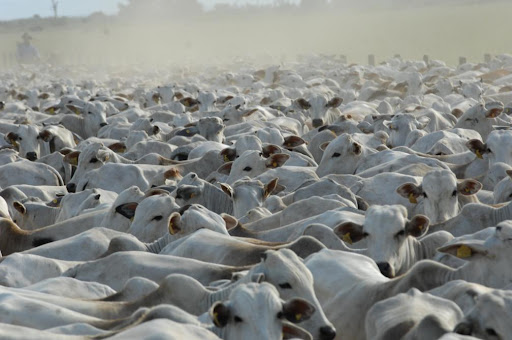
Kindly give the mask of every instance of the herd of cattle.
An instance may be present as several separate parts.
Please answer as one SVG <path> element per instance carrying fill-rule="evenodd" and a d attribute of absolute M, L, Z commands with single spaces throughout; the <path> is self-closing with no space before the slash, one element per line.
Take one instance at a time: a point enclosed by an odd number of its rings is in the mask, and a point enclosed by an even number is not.
<path fill-rule="evenodd" d="M 105 76 L 96 79 L 87 73 L 39 65 L 37 71 L 24 68 L 2 73 L 0 84 L 0 339 L 323 339 L 512 339 L 512 190 L 512 56 L 500 55 L 486 63 L 449 66 L 440 61 L 407 61 L 395 58 L 376 66 L 347 65 L 332 57 L 312 56 L 296 62 L 261 69 L 246 64 L 166 71 Z"/>

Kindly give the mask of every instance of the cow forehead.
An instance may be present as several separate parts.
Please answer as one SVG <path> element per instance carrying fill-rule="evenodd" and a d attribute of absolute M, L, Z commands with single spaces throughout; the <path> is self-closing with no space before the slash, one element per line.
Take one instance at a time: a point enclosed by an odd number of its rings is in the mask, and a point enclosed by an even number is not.
<path fill-rule="evenodd" d="M 508 221 L 503 221 L 505 222 L 500 222 L 498 225 L 497 233 L 501 239 L 505 239 L 504 240 L 512 238 L 512 222 Z"/>
<path fill-rule="evenodd" d="M 233 189 L 244 190 L 264 189 L 264 185 L 260 180 L 256 180 L 252 179 L 247 176 L 243 178 L 238 180 L 233 183 Z"/>
<path fill-rule="evenodd" d="M 273 285 L 264 282 L 262 283 L 250 283 L 239 286 L 233 290 L 229 297 L 230 303 L 235 313 L 240 313 L 244 312 L 251 316 L 253 313 L 255 318 L 259 318 L 262 316 L 254 311 L 262 312 L 260 311 L 275 311 L 276 313 L 282 309 L 278 291 Z M 269 314 L 273 316 L 277 314 Z"/>
<path fill-rule="evenodd" d="M 197 204 L 192 204 L 182 215 L 182 219 L 185 221 L 190 221 L 190 223 L 201 223 L 198 221 L 203 221 L 203 223 L 210 223 L 213 221 L 220 223 L 224 225 L 224 221 L 221 216 Z"/>
<path fill-rule="evenodd" d="M 364 231 L 375 234 L 387 234 L 391 232 L 399 231 L 405 228 L 407 213 L 405 207 L 396 205 L 390 206 L 376 206 L 374 205 L 369 208 L 366 214 L 364 225 Z"/>
<path fill-rule="evenodd" d="M 320 95 L 318 95 L 310 98 L 309 101 L 310 105 L 313 107 L 319 108 L 326 105 L 327 104 L 327 100 L 324 96 Z"/>
<path fill-rule="evenodd" d="M 455 175 L 451 171 L 447 170 L 434 170 L 426 174 L 423 180 L 422 185 L 424 190 L 436 191 L 441 190 L 452 190 L 456 187 L 457 183 Z"/>
<path fill-rule="evenodd" d="M 278 279 L 298 281 L 306 281 L 313 282 L 313 276 L 304 264 L 294 252 L 288 249 L 281 249 L 278 251 L 267 251 L 266 253 L 267 257 L 263 263 L 265 270 L 265 274 L 271 279 Z M 281 284 L 285 282 L 277 282 Z"/>
<path fill-rule="evenodd" d="M 114 206 L 125 203 L 132 202 L 136 201 L 137 203 L 144 195 L 144 193 L 137 186 L 133 186 L 126 189 L 120 193 L 114 203 Z"/>
<path fill-rule="evenodd" d="M 175 205 L 174 200 L 175 199 L 168 195 L 155 195 L 144 199 L 136 208 L 136 214 L 142 212 L 146 213 L 147 212 L 152 212 L 161 211 L 168 212 L 170 215 L 172 206 Z"/>
<path fill-rule="evenodd" d="M 36 136 L 39 132 L 37 127 L 33 125 L 20 125 L 18 128 L 18 134 L 24 136 Z"/>
<path fill-rule="evenodd" d="M 486 143 L 488 146 L 493 147 L 499 147 L 505 145 L 509 146 L 512 142 L 512 132 L 507 130 L 496 130 L 492 132 L 491 132 L 488 137 Z"/>
<path fill-rule="evenodd" d="M 479 296 L 477 301 L 476 308 L 485 313 L 491 313 L 487 316 L 496 316 L 503 317 L 504 312 L 509 315 L 512 314 L 512 293 L 507 291 L 497 290 L 492 291 Z"/>
<path fill-rule="evenodd" d="M 338 150 L 339 149 L 343 149 L 341 150 L 347 149 L 352 142 L 354 142 L 354 141 L 349 134 L 344 133 L 336 138 L 330 142 L 325 151 L 327 154 L 330 151 L 334 149 Z"/>
<path fill-rule="evenodd" d="M 244 152 L 243 152 L 238 159 L 236 159 L 233 165 L 242 163 L 243 162 L 256 162 L 261 160 L 262 159 L 261 152 L 260 152 L 256 150 L 249 150 Z"/>
<path fill-rule="evenodd" d="M 413 121 L 417 119 L 413 116 L 409 114 L 397 114 L 392 118 L 392 122 L 395 123 L 408 123 Z"/>

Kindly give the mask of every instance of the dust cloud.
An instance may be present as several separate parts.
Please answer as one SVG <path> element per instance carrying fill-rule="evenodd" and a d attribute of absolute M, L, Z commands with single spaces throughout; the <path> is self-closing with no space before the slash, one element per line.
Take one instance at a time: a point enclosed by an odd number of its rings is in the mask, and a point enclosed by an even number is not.
<path fill-rule="evenodd" d="M 278 1 L 272 6 L 254 6 L 237 7 L 224 5 L 205 11 L 201 4 L 191 0 L 132 0 L 121 7 L 117 15 L 109 16 L 97 12 L 87 18 L 35 18 L 0 24 L 0 53 L 5 65 L 9 64 L 12 53 L 23 31 L 29 31 L 34 38 L 33 44 L 40 50 L 44 60 L 54 64 L 104 66 L 129 69 L 135 65 L 151 69 L 176 65 L 230 64 L 242 59 L 266 64 L 295 59 L 299 55 L 312 53 L 345 56 L 349 63 L 366 63 L 368 54 L 376 54 L 377 63 L 397 54 L 409 59 L 421 59 L 426 53 L 432 59 L 441 59 L 454 65 L 460 56 L 465 56 L 470 61 L 482 61 L 484 53 L 496 54 L 509 52 L 512 37 L 506 33 L 512 6 L 509 2 L 481 1 L 404 1 L 398 0 L 361 2 L 310 0 L 300 5 L 296 2 Z"/>

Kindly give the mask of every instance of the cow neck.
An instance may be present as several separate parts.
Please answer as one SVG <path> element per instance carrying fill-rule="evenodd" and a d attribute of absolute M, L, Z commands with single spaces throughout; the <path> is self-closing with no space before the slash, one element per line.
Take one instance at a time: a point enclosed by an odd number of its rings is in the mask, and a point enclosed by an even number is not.
<path fill-rule="evenodd" d="M 493 210 L 491 216 L 491 221 L 489 225 L 493 226 L 505 220 L 512 219 L 512 202 L 509 202 L 508 204 L 502 207 Z"/>
<path fill-rule="evenodd" d="M 158 254 L 170 243 L 178 239 L 175 235 L 167 234 L 166 234 L 155 241 L 150 243 L 144 243 L 144 247 L 145 246 L 147 251 L 151 253 Z"/>
<path fill-rule="evenodd" d="M 456 273 L 460 270 L 454 269 L 442 264 L 429 260 L 425 260 L 419 262 L 411 268 L 408 272 L 401 276 L 382 283 L 381 290 L 385 298 L 397 295 L 397 294 L 406 292 L 411 288 L 416 288 L 423 292 L 440 286 L 449 281 L 456 279 L 459 274 Z"/>
<path fill-rule="evenodd" d="M 219 188 L 208 182 L 204 182 L 203 187 L 202 198 L 206 200 L 201 204 L 206 207 L 210 210 L 218 214 L 223 213 L 233 215 L 233 202 L 231 198 L 223 192 Z"/>

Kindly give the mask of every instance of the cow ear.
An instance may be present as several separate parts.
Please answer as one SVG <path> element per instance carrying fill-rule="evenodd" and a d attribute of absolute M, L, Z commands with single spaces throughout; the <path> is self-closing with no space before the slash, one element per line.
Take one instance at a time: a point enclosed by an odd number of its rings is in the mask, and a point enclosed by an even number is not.
<path fill-rule="evenodd" d="M 250 279 L 252 280 L 249 282 L 259 283 L 263 282 L 265 279 L 265 274 L 263 273 L 256 273 L 252 275 Z"/>
<path fill-rule="evenodd" d="M 174 168 L 170 168 L 170 169 L 164 172 L 164 178 L 166 179 L 175 180 L 179 180 L 183 178 L 180 173 L 178 169 Z"/>
<path fill-rule="evenodd" d="M 423 191 L 421 186 L 417 186 L 416 184 L 412 183 L 405 183 L 397 188 L 396 191 L 398 194 L 405 198 L 408 198 L 410 203 L 416 204 L 417 202 L 417 198 L 423 194 Z"/>
<path fill-rule="evenodd" d="M 229 320 L 230 316 L 230 310 L 228 306 L 227 306 L 223 303 L 219 301 L 213 304 L 209 311 L 210 318 L 211 318 L 216 327 L 221 328 L 226 326 Z"/>
<path fill-rule="evenodd" d="M 267 158 L 273 154 L 281 153 L 281 148 L 278 146 L 273 144 L 269 144 L 262 147 L 262 151 L 263 157 Z"/>
<path fill-rule="evenodd" d="M 224 213 L 222 213 L 221 216 L 225 222 L 227 231 L 228 231 L 238 226 L 238 219 L 231 215 Z"/>
<path fill-rule="evenodd" d="M 189 137 L 194 136 L 194 135 L 199 133 L 199 131 L 197 127 L 193 126 L 189 127 L 186 127 L 182 129 L 176 133 L 176 136 L 182 136 Z"/>
<path fill-rule="evenodd" d="M 108 146 L 109 149 L 117 153 L 122 153 L 126 152 L 126 146 L 124 142 L 118 142 L 113 144 L 112 144 Z"/>
<path fill-rule="evenodd" d="M 136 208 L 137 208 L 138 204 L 137 202 L 128 202 L 130 203 L 125 203 L 118 206 L 115 209 L 116 212 L 129 219 L 131 219 L 134 217 Z"/>
<path fill-rule="evenodd" d="M 220 153 L 220 154 L 223 158 L 224 162 L 227 162 L 234 161 L 236 157 L 236 150 L 233 148 L 224 148 Z"/>
<path fill-rule="evenodd" d="M 497 106 L 499 107 L 494 107 L 487 110 L 485 114 L 486 118 L 495 118 L 497 117 L 503 112 L 504 108 L 503 106 Z"/>
<path fill-rule="evenodd" d="M 368 202 L 361 197 L 356 195 L 356 197 L 357 209 L 362 211 L 366 211 L 369 207 L 369 206 Z"/>
<path fill-rule="evenodd" d="M 300 137 L 293 135 L 285 138 L 284 137 L 284 141 L 283 146 L 287 148 L 293 148 L 297 147 L 306 143 L 306 141 Z"/>
<path fill-rule="evenodd" d="M 270 168 L 275 168 L 283 166 L 284 164 L 290 157 L 289 155 L 281 153 L 277 153 L 279 154 L 274 154 L 267 158 L 266 162 L 265 162 L 267 167 Z"/>
<path fill-rule="evenodd" d="M 475 194 L 480 190 L 482 189 L 482 185 L 479 181 L 471 179 L 467 179 L 457 184 L 457 191 L 460 193 L 464 195 L 471 195 Z"/>
<path fill-rule="evenodd" d="M 48 142 L 52 139 L 53 135 L 49 130 L 44 130 L 39 133 L 39 139 L 40 137 L 43 141 Z"/>
<path fill-rule="evenodd" d="M 339 97 L 335 97 L 331 99 L 326 105 L 327 108 L 336 108 L 340 106 L 342 104 L 343 100 L 343 99 Z"/>
<path fill-rule="evenodd" d="M 229 162 L 225 163 L 217 169 L 217 172 L 224 175 L 229 175 L 232 167 L 233 162 Z"/>
<path fill-rule="evenodd" d="M 80 153 L 80 151 L 74 151 L 69 153 L 64 157 L 64 161 L 72 165 L 78 166 L 78 160 Z"/>
<path fill-rule="evenodd" d="M 360 155 L 362 152 L 362 145 L 356 142 L 354 142 L 352 146 L 352 152 L 356 155 Z"/>
<path fill-rule="evenodd" d="M 352 222 L 345 222 L 333 228 L 333 232 L 341 239 L 346 243 L 351 244 L 355 242 L 358 242 L 367 236 L 367 234 L 363 232 L 363 226 Z"/>
<path fill-rule="evenodd" d="M 171 214 L 170 221 L 168 226 L 168 230 L 171 235 L 173 235 L 181 231 L 180 223 L 181 221 L 181 216 L 178 212 L 174 212 Z"/>
<path fill-rule="evenodd" d="M 191 97 L 187 97 L 180 100 L 180 103 L 186 107 L 190 108 L 191 107 L 198 104 L 198 101 L 195 99 Z"/>
<path fill-rule="evenodd" d="M 308 101 L 303 98 L 300 98 L 296 100 L 296 102 L 299 106 L 300 107 L 304 110 L 310 109 L 311 105 Z"/>
<path fill-rule="evenodd" d="M 486 143 L 484 143 L 481 141 L 477 139 L 472 139 L 466 143 L 466 145 L 470 151 L 471 151 L 476 154 L 477 157 L 481 159 L 483 158 L 482 155 L 486 153 L 488 148 L 487 147 Z"/>
<path fill-rule="evenodd" d="M 424 129 L 429 123 L 431 118 L 424 116 L 417 120 L 417 125 L 416 123 L 417 129 Z"/>
<path fill-rule="evenodd" d="M 395 130 L 396 128 L 397 127 L 393 125 L 391 121 L 385 120 L 382 122 L 384 126 L 391 130 Z"/>
<path fill-rule="evenodd" d="M 438 251 L 452 255 L 465 260 L 469 260 L 474 258 L 479 255 L 483 256 L 487 256 L 488 252 L 484 245 L 483 241 L 473 240 L 469 240 L 464 242 L 459 242 L 438 248 Z"/>
<path fill-rule="evenodd" d="M 242 115 L 242 117 L 247 117 L 259 111 L 259 109 L 255 108 L 256 109 L 252 109 L 245 111 Z"/>
<path fill-rule="evenodd" d="M 278 183 L 278 178 L 274 178 L 268 183 L 264 186 L 264 198 L 266 198 L 272 194 L 277 187 Z"/>
<path fill-rule="evenodd" d="M 328 146 L 330 143 L 331 142 L 326 142 L 322 143 L 319 147 L 322 151 L 325 151 Z"/>
<path fill-rule="evenodd" d="M 229 184 L 224 183 L 220 183 L 220 186 L 224 193 L 230 197 L 233 198 L 234 194 L 234 192 L 232 188 Z"/>
<path fill-rule="evenodd" d="M 176 190 L 176 199 L 190 200 L 191 199 L 199 195 L 200 193 L 200 188 L 199 188 L 195 186 L 185 185 L 181 185 L 183 186 L 179 186 Z"/>
<path fill-rule="evenodd" d="M 407 235 L 410 235 L 414 237 L 419 237 L 423 235 L 427 232 L 430 221 L 427 216 L 421 215 L 416 215 L 408 222 L 406 224 L 405 230 Z"/>
<path fill-rule="evenodd" d="M 313 314 L 316 310 L 314 306 L 306 300 L 301 298 L 293 298 L 283 303 L 282 314 L 286 319 L 293 323 L 298 323 L 309 319 Z"/>
<path fill-rule="evenodd" d="M 82 114 L 82 108 L 79 107 L 74 105 L 69 104 L 65 106 L 67 107 L 65 108 L 67 108 L 71 111 L 78 115 Z"/>
<path fill-rule="evenodd" d="M 8 143 L 13 144 L 17 143 L 16 142 L 19 138 L 18 134 L 17 134 L 13 132 L 9 132 L 5 137 L 5 139 Z"/>
<path fill-rule="evenodd" d="M 313 340 L 313 338 L 311 334 L 307 331 L 306 330 L 291 323 L 282 321 L 282 331 L 283 339 L 296 339 L 309 340 Z"/>
<path fill-rule="evenodd" d="M 26 213 L 26 208 L 22 203 L 18 201 L 14 201 L 13 203 L 13 207 L 20 213 L 23 215 Z"/>

